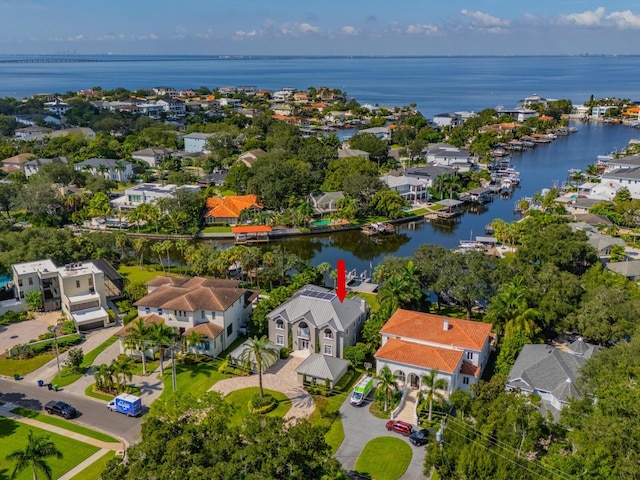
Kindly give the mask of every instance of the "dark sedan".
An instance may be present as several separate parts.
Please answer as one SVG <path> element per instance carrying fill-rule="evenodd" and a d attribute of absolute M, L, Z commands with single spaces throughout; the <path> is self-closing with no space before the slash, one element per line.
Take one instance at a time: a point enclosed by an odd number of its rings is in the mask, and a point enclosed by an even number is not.
<path fill-rule="evenodd" d="M 412 444 L 416 446 L 422 446 L 428 443 L 429 432 L 425 429 L 421 429 L 413 432 L 409 435 L 409 439 Z"/>

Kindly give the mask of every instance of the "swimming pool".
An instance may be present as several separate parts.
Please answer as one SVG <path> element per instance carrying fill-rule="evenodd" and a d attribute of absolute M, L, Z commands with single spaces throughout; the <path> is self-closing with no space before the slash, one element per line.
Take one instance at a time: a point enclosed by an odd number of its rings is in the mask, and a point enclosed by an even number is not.
<path fill-rule="evenodd" d="M 332 220 L 319 220 L 310 223 L 311 226 L 324 226 L 332 224 Z"/>
<path fill-rule="evenodd" d="M 6 276 L 0 276 L 0 288 L 5 286 L 13 280 L 13 277 L 5 275 Z"/>

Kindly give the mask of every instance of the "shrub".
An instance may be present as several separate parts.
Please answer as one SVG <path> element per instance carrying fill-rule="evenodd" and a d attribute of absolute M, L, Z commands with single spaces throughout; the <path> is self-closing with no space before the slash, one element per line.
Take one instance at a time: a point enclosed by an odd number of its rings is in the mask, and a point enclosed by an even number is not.
<path fill-rule="evenodd" d="M 124 315 L 123 320 L 123 324 L 126 325 L 128 324 L 136 318 L 137 318 L 138 314 L 137 310 L 132 310 L 130 311 Z"/>
<path fill-rule="evenodd" d="M 113 310 L 109 308 L 110 309 L 107 309 L 109 323 L 115 323 L 116 319 L 116 315 L 114 311 Z"/>
<path fill-rule="evenodd" d="M 291 349 L 287 347 L 283 347 L 280 351 L 280 357 L 281 359 L 285 359 L 289 357 L 291 353 L 292 350 Z"/>
<path fill-rule="evenodd" d="M 255 394 L 248 402 L 248 409 L 250 413 L 257 414 L 265 414 L 275 409 L 278 404 L 278 400 L 269 394 L 265 394 L 262 398 L 259 394 Z"/>
<path fill-rule="evenodd" d="M 76 325 L 74 321 L 70 319 L 63 321 L 60 328 L 62 334 L 65 335 L 72 334 L 76 332 Z"/>
<path fill-rule="evenodd" d="M 38 336 L 38 340 L 45 340 L 49 339 L 54 338 L 54 333 L 50 332 L 46 332 L 44 333 L 43 333 Z"/>

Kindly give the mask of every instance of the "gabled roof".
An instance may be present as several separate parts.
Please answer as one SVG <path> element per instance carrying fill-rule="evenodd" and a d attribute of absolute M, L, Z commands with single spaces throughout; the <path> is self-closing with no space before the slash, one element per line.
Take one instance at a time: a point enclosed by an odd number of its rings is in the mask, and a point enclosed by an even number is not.
<path fill-rule="evenodd" d="M 235 288 L 239 285 L 240 281 L 236 280 L 201 277 L 162 276 L 158 276 L 145 283 L 145 286 L 156 286 L 167 285 L 180 286 L 186 288 L 201 286 L 214 288 L 218 287 L 225 288 Z"/>
<path fill-rule="evenodd" d="M 150 314 L 137 318 L 142 319 L 145 326 L 149 327 L 154 324 L 160 324 L 165 325 L 164 318 L 156 314 Z M 134 323 L 137 322 L 137 319 L 122 327 L 115 335 L 121 337 L 125 337 L 129 334 L 130 330 L 134 328 Z"/>
<path fill-rule="evenodd" d="M 216 197 L 208 198 L 206 202 L 206 211 L 203 217 L 220 218 L 237 218 L 242 210 L 250 208 L 256 208 L 261 209 L 262 205 L 258 203 L 256 195 L 250 194 L 251 195 Z"/>
<path fill-rule="evenodd" d="M 184 336 L 189 336 L 192 332 L 196 332 L 206 336 L 206 338 L 213 339 L 218 337 L 224 330 L 224 328 L 218 325 L 213 323 L 207 322 L 208 323 L 203 323 L 187 329 L 184 333 Z"/>
<path fill-rule="evenodd" d="M 20 164 L 25 163 L 33 158 L 35 158 L 35 155 L 30 153 L 22 153 L 2 160 L 1 163 L 6 165 L 9 164 Z"/>
<path fill-rule="evenodd" d="M 508 376 L 507 386 L 531 392 L 540 390 L 551 393 L 554 397 L 561 401 L 565 401 L 570 397 L 580 398 L 581 394 L 575 386 L 579 371 L 586 361 L 587 357 L 573 353 L 566 352 L 549 345 L 533 345 L 529 344 L 524 346 L 512 368 Z"/>
<path fill-rule="evenodd" d="M 289 299 L 267 315 L 268 319 L 280 318 L 291 324 L 300 321 L 304 321 L 317 328 L 329 327 L 336 331 L 343 332 L 352 325 L 363 312 L 361 308 L 361 301 L 358 297 L 346 298 L 341 303 L 336 294 L 328 289 L 312 285 L 307 285 L 299 290 Z"/>
<path fill-rule="evenodd" d="M 310 355 L 296 368 L 296 373 L 322 379 L 330 379 L 333 383 L 343 376 L 349 365 L 349 361 L 331 356 L 314 353 Z"/>
<path fill-rule="evenodd" d="M 381 348 L 375 353 L 375 358 L 388 361 L 410 365 L 426 369 L 452 373 L 457 372 L 464 353 L 462 350 L 455 350 L 451 349 L 434 347 L 394 338 L 387 340 Z"/>
<path fill-rule="evenodd" d="M 606 264 L 607 269 L 618 273 L 626 277 L 635 277 L 640 276 L 640 260 L 628 260 L 630 261 L 615 262 L 611 262 Z"/>
<path fill-rule="evenodd" d="M 411 311 L 398 308 L 380 331 L 382 335 L 397 337 L 401 337 L 438 344 L 481 351 L 490 336 L 491 324 L 473 321 L 464 320 L 432 314 Z M 445 321 L 448 322 L 448 330 L 443 329 Z"/>

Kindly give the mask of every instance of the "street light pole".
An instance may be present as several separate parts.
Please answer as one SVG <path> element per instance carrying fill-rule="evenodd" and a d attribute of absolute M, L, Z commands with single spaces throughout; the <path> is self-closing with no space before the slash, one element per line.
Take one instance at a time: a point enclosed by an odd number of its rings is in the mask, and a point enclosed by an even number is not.
<path fill-rule="evenodd" d="M 61 372 L 59 360 L 59 350 L 57 340 L 57 325 L 54 326 L 50 327 L 50 332 L 51 330 L 54 335 L 54 339 L 56 354 L 56 358 L 58 374 L 59 376 Z"/>

